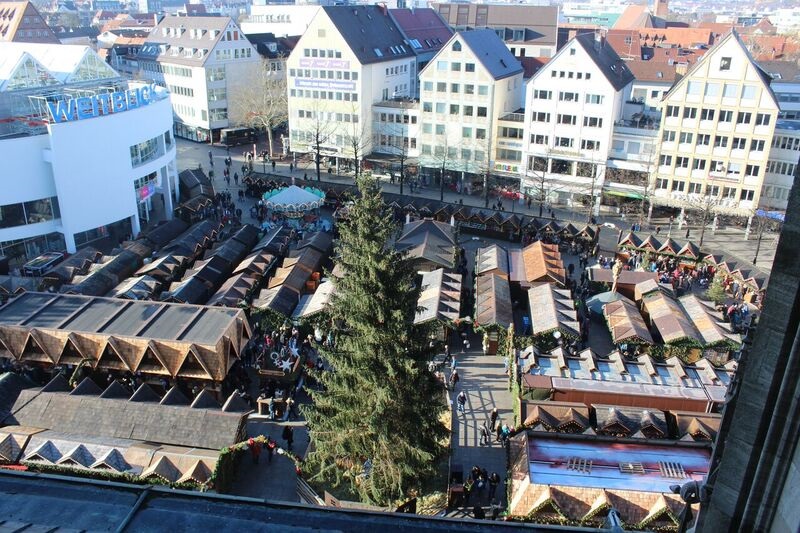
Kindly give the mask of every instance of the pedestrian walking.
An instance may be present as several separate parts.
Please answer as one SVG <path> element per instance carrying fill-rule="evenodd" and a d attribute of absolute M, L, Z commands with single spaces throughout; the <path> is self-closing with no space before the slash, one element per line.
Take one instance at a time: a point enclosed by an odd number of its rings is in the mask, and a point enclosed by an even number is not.
<path fill-rule="evenodd" d="M 294 168 L 293 162 L 292 164 L 290 161 L 289 167 L 290 173 L 293 172 Z"/>
<path fill-rule="evenodd" d="M 237 174 L 234 174 L 234 179 L 235 185 L 239 186 L 238 185 L 239 179 Z"/>
<path fill-rule="evenodd" d="M 452 356 L 449 344 L 445 344 L 444 348 L 445 358 L 445 363 L 451 360 Z"/>
<path fill-rule="evenodd" d="M 467 397 L 464 391 L 461 391 L 457 397 L 457 404 L 458 412 L 462 414 L 465 414 L 465 406 L 467 399 Z"/>
<path fill-rule="evenodd" d="M 271 165 L 272 167 L 272 171 L 275 172 L 276 166 L 276 161 L 274 160 L 272 160 Z"/>
<path fill-rule="evenodd" d="M 496 434 L 496 442 L 501 442 L 502 434 L 502 426 L 500 425 L 499 424 L 496 428 L 495 432 Z"/>
<path fill-rule="evenodd" d="M 490 436 L 491 434 L 489 429 L 485 424 L 481 426 L 481 432 L 480 445 L 490 445 Z"/>
<path fill-rule="evenodd" d="M 457 362 L 455 357 L 453 357 L 450 362 L 450 366 L 451 372 L 455 371 L 457 366 Z"/>
<path fill-rule="evenodd" d="M 293 440 L 294 439 L 293 432 L 293 428 L 288 425 L 284 427 L 282 435 L 283 439 L 287 441 L 287 448 L 290 452 L 292 450 Z"/>
<path fill-rule="evenodd" d="M 289 397 L 286 401 L 286 405 L 284 417 L 284 421 L 288 421 L 291 419 L 293 407 L 294 407 L 295 400 L 291 397 Z"/>
<path fill-rule="evenodd" d="M 455 390 L 457 384 L 460 378 L 457 370 L 453 370 L 449 378 L 451 390 Z"/>
<path fill-rule="evenodd" d="M 212 162 L 212 166 L 213 164 L 213 154 L 211 150 L 209 150 L 208 153 L 209 161 Z"/>
<path fill-rule="evenodd" d="M 227 186 L 230 186 L 230 176 L 225 176 L 224 179 L 226 183 Z"/>
<path fill-rule="evenodd" d="M 496 407 L 491 411 L 490 418 L 490 431 L 494 431 L 498 418 L 498 412 Z"/>

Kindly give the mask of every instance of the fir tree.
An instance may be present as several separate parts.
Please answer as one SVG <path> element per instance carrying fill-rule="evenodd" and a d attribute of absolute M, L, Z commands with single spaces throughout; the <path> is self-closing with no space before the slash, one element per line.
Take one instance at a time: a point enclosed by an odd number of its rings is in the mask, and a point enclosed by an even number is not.
<path fill-rule="evenodd" d="M 444 451 L 442 442 L 448 433 L 440 418 L 446 408 L 441 386 L 427 368 L 428 336 L 412 325 L 419 290 L 414 287 L 415 271 L 410 261 L 387 244 L 397 229 L 373 179 L 364 176 L 358 180 L 360 195 L 339 227 L 340 235 L 336 250 L 338 263 L 343 267 L 344 277 L 334 280 L 335 290 L 328 310 L 337 329 L 335 348 L 324 349 L 323 354 L 334 370 L 321 374 L 322 390 L 312 393 L 313 403 L 306 412 L 313 449 L 308 460 L 314 478 L 336 485 L 348 479 L 363 501 L 379 504 L 387 504 L 402 498 L 436 472 L 437 463 Z"/>

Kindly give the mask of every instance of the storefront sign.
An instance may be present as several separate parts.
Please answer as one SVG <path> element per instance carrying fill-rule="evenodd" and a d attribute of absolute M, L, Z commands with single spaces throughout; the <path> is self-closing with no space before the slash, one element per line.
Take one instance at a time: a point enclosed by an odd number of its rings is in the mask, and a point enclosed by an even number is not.
<path fill-rule="evenodd" d="M 323 80 L 303 79 L 295 79 L 295 88 L 328 90 L 355 91 L 356 89 L 356 83 L 349 81 Z"/>
<path fill-rule="evenodd" d="M 512 165 L 501 163 L 495 163 L 495 170 L 506 172 L 515 173 L 519 173 L 519 165 Z"/>
<path fill-rule="evenodd" d="M 69 98 L 47 103 L 53 123 L 59 123 L 81 120 L 125 111 L 148 105 L 156 99 L 156 84 L 149 85 L 123 91 L 99 94 L 88 97 Z"/>
<path fill-rule="evenodd" d="M 146 200 L 152 196 L 155 192 L 155 183 L 148 183 L 142 187 L 137 190 L 138 201 L 142 202 Z"/>
<path fill-rule="evenodd" d="M 322 59 L 318 58 L 314 59 L 302 58 L 299 61 L 299 66 L 302 68 L 327 69 L 344 69 L 346 70 L 350 68 L 350 61 L 339 59 Z"/>

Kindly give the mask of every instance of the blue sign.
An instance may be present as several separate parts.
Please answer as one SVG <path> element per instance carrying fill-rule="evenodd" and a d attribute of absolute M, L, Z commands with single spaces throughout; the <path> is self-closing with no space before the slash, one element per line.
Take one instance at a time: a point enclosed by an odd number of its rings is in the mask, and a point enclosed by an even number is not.
<path fill-rule="evenodd" d="M 147 105 L 156 99 L 156 85 L 152 84 L 138 88 L 110 93 L 105 93 L 87 97 L 69 98 L 47 103 L 53 123 L 59 123 L 80 120 L 126 111 Z"/>

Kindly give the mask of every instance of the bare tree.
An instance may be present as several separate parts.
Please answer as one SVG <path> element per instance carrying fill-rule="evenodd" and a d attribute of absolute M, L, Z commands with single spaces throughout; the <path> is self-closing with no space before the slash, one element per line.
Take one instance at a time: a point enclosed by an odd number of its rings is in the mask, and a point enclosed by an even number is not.
<path fill-rule="evenodd" d="M 764 212 L 759 210 L 753 210 L 750 215 L 749 224 L 748 229 L 755 232 L 756 240 L 756 246 L 752 263 L 756 266 L 764 234 L 767 231 L 779 229 L 780 223 L 776 220 L 766 216 Z"/>
<path fill-rule="evenodd" d="M 691 196 L 687 198 L 687 208 L 699 213 L 701 226 L 701 231 L 698 246 L 702 247 L 704 239 L 705 231 L 707 225 L 714 217 L 718 210 L 720 203 L 719 197 L 708 194 L 711 186 L 707 185 L 705 193 L 701 195 Z"/>
<path fill-rule="evenodd" d="M 388 144 L 384 145 L 388 150 L 390 154 L 394 156 L 399 163 L 399 180 L 400 194 L 402 195 L 404 191 L 404 185 L 406 178 L 406 164 L 409 158 L 410 137 L 407 130 L 407 126 L 400 124 L 396 124 L 388 133 Z"/>
<path fill-rule="evenodd" d="M 345 133 L 344 138 L 347 151 L 346 155 L 353 159 L 354 163 L 354 179 L 357 180 L 361 169 L 361 161 L 364 157 L 364 153 L 371 145 L 368 132 L 364 123 L 358 113 L 359 108 L 353 104 L 349 124 L 345 124 Z"/>
<path fill-rule="evenodd" d="M 273 131 L 288 120 L 288 107 L 286 78 L 279 72 L 271 68 L 269 60 L 262 60 L 257 72 L 253 73 L 253 83 L 246 85 L 240 96 L 233 100 L 235 116 L 239 117 L 240 124 L 266 130 L 268 149 L 270 157 L 273 157 Z"/>

